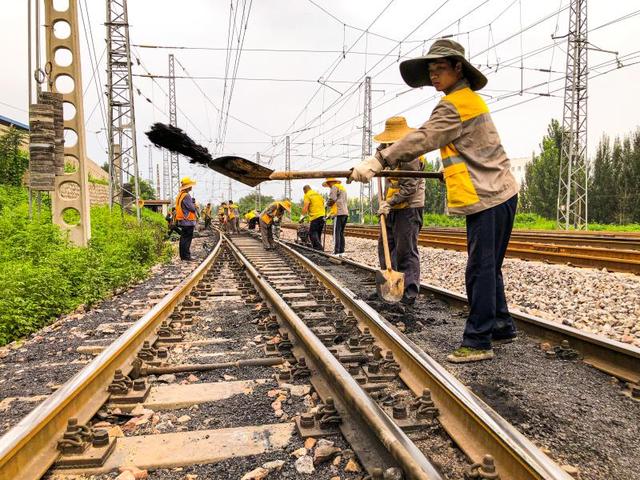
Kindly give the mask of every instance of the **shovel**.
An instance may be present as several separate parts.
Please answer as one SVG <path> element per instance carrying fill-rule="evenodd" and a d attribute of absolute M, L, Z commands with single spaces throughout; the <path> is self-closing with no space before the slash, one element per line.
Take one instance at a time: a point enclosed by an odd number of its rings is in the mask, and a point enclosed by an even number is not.
<path fill-rule="evenodd" d="M 348 178 L 352 170 L 325 171 L 275 171 L 266 167 L 237 156 L 225 156 L 210 160 L 206 163 L 209 167 L 219 173 L 252 187 L 256 186 L 264 181 L 277 180 L 309 179 L 335 177 L 336 178 Z M 442 174 L 438 172 L 406 171 L 400 170 L 390 171 L 381 171 L 376 177 L 389 177 L 402 178 L 406 177 L 425 178 L 442 178 Z"/>
<path fill-rule="evenodd" d="M 274 180 L 306 179 L 336 177 L 337 178 L 346 178 L 350 176 L 352 170 L 332 171 L 275 171 L 266 167 L 237 156 L 225 156 L 214 159 L 206 148 L 195 143 L 185 132 L 175 126 L 158 123 L 154 123 L 146 134 L 151 142 L 156 146 L 181 154 L 189 158 L 191 163 L 207 166 L 215 171 L 249 186 L 254 187 L 265 181 Z M 393 177 L 406 177 L 443 179 L 441 172 L 424 172 L 395 170 L 393 171 L 382 171 L 376 176 Z"/>
<path fill-rule="evenodd" d="M 385 215 L 381 214 L 380 219 L 381 234 L 385 259 L 386 270 L 378 270 L 375 277 L 376 285 L 376 289 L 378 296 L 390 303 L 397 303 L 402 299 L 404 292 L 404 273 L 392 270 L 392 265 L 388 241 Z M 378 178 L 378 199 L 380 204 L 383 201 L 382 192 L 383 191 L 381 178 Z"/>

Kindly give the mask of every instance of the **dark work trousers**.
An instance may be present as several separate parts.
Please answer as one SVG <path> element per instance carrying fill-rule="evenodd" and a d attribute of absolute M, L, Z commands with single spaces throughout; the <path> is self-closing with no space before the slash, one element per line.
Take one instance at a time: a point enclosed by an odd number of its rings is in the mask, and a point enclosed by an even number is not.
<path fill-rule="evenodd" d="M 334 254 L 344 253 L 345 247 L 345 234 L 344 234 L 347 221 L 348 221 L 348 215 L 338 215 L 334 217 L 334 228 L 333 232 L 334 242 Z"/>
<path fill-rule="evenodd" d="M 310 222 L 310 227 L 309 234 L 312 245 L 314 249 L 323 251 L 323 248 L 321 239 L 325 223 L 324 217 L 320 217 L 315 219 Z"/>
<path fill-rule="evenodd" d="M 169 228 L 167 236 L 170 238 L 172 233 L 175 232 L 181 235 L 181 228 L 179 227 L 175 224 L 169 224 Z"/>
<path fill-rule="evenodd" d="M 181 260 L 187 260 L 191 258 L 190 248 L 193 237 L 195 226 L 180 226 L 181 230 L 179 245 L 179 252 Z"/>
<path fill-rule="evenodd" d="M 387 234 L 392 265 L 392 269 L 404 273 L 404 281 L 405 287 L 402 302 L 412 304 L 416 300 L 420 287 L 420 258 L 418 248 L 418 236 L 423 224 L 423 208 L 405 208 L 403 209 L 392 209 L 386 217 Z M 378 242 L 378 252 L 381 268 L 386 269 L 382 236 Z"/>
<path fill-rule="evenodd" d="M 504 203 L 466 217 L 467 242 L 468 258 L 465 277 L 468 300 L 470 309 L 463 337 L 463 346 L 479 349 L 491 349 L 491 340 L 513 338 L 516 333 L 514 322 L 508 310 L 504 290 L 503 278 L 501 269 L 513 226 L 517 203 L 517 194 Z"/>
<path fill-rule="evenodd" d="M 258 222 L 259 218 L 257 217 L 252 217 L 248 222 L 248 228 L 251 230 L 255 230 L 256 225 Z"/>
<path fill-rule="evenodd" d="M 273 236 L 273 222 L 269 224 L 265 223 L 264 221 L 260 219 L 259 223 L 261 238 L 264 248 L 268 250 L 275 248 L 275 244 Z"/>
<path fill-rule="evenodd" d="M 210 229 L 211 227 L 211 218 L 205 217 L 204 222 L 204 228 L 206 229 Z"/>

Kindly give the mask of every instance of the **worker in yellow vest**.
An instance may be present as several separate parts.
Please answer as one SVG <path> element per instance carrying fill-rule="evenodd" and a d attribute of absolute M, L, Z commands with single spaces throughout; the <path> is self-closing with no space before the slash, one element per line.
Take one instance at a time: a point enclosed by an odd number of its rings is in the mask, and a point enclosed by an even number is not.
<path fill-rule="evenodd" d="M 281 201 L 276 201 L 269 204 L 261 213 L 259 218 L 259 222 L 262 241 L 265 250 L 271 250 L 275 248 L 275 243 L 273 237 L 273 222 L 280 219 L 284 214 L 285 211 L 291 213 L 291 203 L 288 199 Z"/>
<path fill-rule="evenodd" d="M 196 207 L 189 193 L 197 183 L 189 177 L 182 178 L 178 195 L 175 201 L 176 215 L 176 221 L 181 230 L 179 245 L 179 251 L 180 259 L 184 261 L 193 261 L 190 250 L 194 230 L 197 222 Z"/>
<path fill-rule="evenodd" d="M 255 228 L 259 219 L 259 215 L 257 211 L 254 209 L 252 209 L 244 215 L 244 218 L 247 223 L 249 231 L 250 230 L 255 230 Z"/>
<path fill-rule="evenodd" d="M 344 254 L 345 246 L 345 237 L 344 233 L 348 218 L 348 201 L 347 192 L 341 181 L 335 178 L 327 178 L 321 186 L 330 188 L 329 198 L 327 202 L 329 209 L 329 217 L 333 219 L 334 255 L 341 256 Z"/>
<path fill-rule="evenodd" d="M 385 167 L 403 167 L 421 154 L 439 149 L 443 164 L 449 212 L 466 216 L 468 258 L 466 270 L 466 288 L 469 304 L 469 311 L 461 346 L 446 358 L 455 363 L 479 361 L 493 358 L 492 342 L 513 340 L 516 336 L 516 330 L 506 302 L 501 268 L 513 226 L 517 203 L 519 186 L 511 171 L 511 165 L 485 102 L 476 92 L 486 86 L 487 78 L 465 58 L 464 47 L 451 39 L 439 39 L 432 44 L 427 55 L 400 63 L 400 72 L 405 82 L 412 87 L 432 86 L 445 93 L 427 120 L 417 131 L 409 133 L 389 147 L 378 150 L 374 156 L 367 157 L 353 169 L 349 179 L 366 183 Z"/>
<path fill-rule="evenodd" d="M 238 234 L 240 233 L 239 228 L 239 206 L 231 200 L 227 204 L 227 220 L 228 232 Z"/>
<path fill-rule="evenodd" d="M 205 229 L 209 229 L 211 228 L 212 216 L 212 208 L 211 203 L 207 203 L 204 209 L 203 208 L 204 227 Z"/>
<path fill-rule="evenodd" d="M 223 202 L 218 209 L 217 213 L 219 225 L 222 230 L 225 231 L 226 229 L 226 204 L 227 203 Z"/>
<path fill-rule="evenodd" d="M 309 235 L 313 248 L 317 250 L 323 250 L 323 247 L 321 239 L 325 224 L 325 209 L 323 197 L 308 185 L 303 186 L 304 193 L 303 206 L 301 212 L 303 216 L 307 216 L 310 223 L 309 231 Z"/>

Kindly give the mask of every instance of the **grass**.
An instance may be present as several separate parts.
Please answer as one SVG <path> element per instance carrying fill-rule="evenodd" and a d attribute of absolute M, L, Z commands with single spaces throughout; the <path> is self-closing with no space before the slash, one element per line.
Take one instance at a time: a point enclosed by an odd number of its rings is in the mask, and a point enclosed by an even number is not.
<path fill-rule="evenodd" d="M 152 265 L 169 257 L 170 248 L 164 241 L 166 223 L 161 215 L 144 210 L 142 226 L 138 226 L 135 218 L 129 215 L 122 216 L 119 211 L 110 212 L 107 206 L 92 207 L 92 238 L 87 248 L 74 247 L 59 228 L 51 223 L 49 209 L 45 204 L 41 217 L 29 222 L 26 188 L 0 186 L 0 292 L 0 346 L 33 332 L 82 304 L 90 305 L 110 295 L 114 290 L 146 277 Z"/>

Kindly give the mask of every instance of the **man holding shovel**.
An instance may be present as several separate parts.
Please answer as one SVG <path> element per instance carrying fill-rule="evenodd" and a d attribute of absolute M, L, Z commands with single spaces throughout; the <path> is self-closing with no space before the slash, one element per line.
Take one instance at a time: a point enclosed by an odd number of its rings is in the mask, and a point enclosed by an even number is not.
<path fill-rule="evenodd" d="M 261 212 L 259 222 L 262 242 L 265 250 L 271 250 L 275 249 L 275 244 L 273 236 L 273 225 L 274 221 L 278 220 L 283 216 L 285 211 L 291 213 L 291 203 L 288 199 L 283 201 L 275 201 L 271 203 Z"/>
<path fill-rule="evenodd" d="M 390 146 L 365 159 L 353 169 L 350 180 L 367 182 L 385 167 L 402 167 L 424 153 L 439 149 L 443 163 L 449 212 L 466 216 L 468 255 L 466 274 L 466 288 L 470 309 L 461 346 L 447 357 L 451 362 L 469 362 L 493 358 L 492 341 L 508 341 L 516 337 L 515 327 L 506 304 L 501 268 L 512 229 L 517 203 L 518 184 L 510 171 L 510 162 L 504 150 L 486 104 L 476 92 L 487 84 L 487 78 L 465 59 L 463 46 L 449 39 L 441 39 L 434 42 L 426 56 L 405 61 L 400 64 L 400 72 L 405 82 L 412 87 L 432 86 L 446 94 L 436 106 L 427 122 Z"/>
<path fill-rule="evenodd" d="M 404 274 L 404 292 L 400 303 L 406 306 L 413 306 L 419 293 L 420 285 L 420 258 L 418 248 L 418 238 L 423 222 L 423 212 L 425 196 L 425 190 L 424 181 L 419 178 L 386 178 L 383 199 L 380 203 L 378 213 L 386 216 L 386 228 L 391 260 L 391 268 Z M 375 141 L 381 143 L 379 148 L 384 149 L 416 129 L 409 128 L 404 117 L 391 117 L 385 123 L 385 131 L 373 137 Z M 410 171 L 420 171 L 424 169 L 424 161 L 423 156 L 404 163 L 401 168 Z M 381 269 L 387 269 L 382 236 L 378 243 L 378 253 Z"/>

